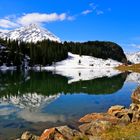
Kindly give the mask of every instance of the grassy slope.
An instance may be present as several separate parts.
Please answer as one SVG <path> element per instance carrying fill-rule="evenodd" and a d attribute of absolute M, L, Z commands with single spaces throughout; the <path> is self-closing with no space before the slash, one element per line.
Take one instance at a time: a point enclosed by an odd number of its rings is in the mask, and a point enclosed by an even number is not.
<path fill-rule="evenodd" d="M 103 133 L 101 136 L 103 140 L 123 140 L 121 139 L 126 140 L 140 140 L 140 120 L 139 122 L 131 123 L 128 125 L 123 127 L 121 126 L 116 126 L 109 130 Z"/>
<path fill-rule="evenodd" d="M 122 71 L 130 71 L 140 73 L 140 62 L 139 64 L 135 64 L 127 66 L 122 65 L 117 67 L 115 68 Z"/>

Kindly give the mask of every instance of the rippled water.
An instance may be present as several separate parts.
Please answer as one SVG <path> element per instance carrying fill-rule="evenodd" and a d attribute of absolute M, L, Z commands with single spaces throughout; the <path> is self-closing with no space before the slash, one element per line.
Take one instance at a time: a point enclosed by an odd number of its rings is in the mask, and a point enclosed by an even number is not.
<path fill-rule="evenodd" d="M 39 134 L 46 128 L 66 124 L 71 126 L 76 127 L 78 123 L 77 122 L 79 118 L 88 113 L 95 112 L 105 112 L 110 106 L 118 104 L 128 107 L 131 102 L 131 95 L 132 91 L 136 88 L 140 79 L 140 74 L 133 74 L 123 73 L 115 75 L 109 77 L 105 76 L 101 78 L 95 77 L 89 78 L 89 80 L 86 79 L 86 81 L 82 80 L 70 82 L 71 77 L 66 77 L 56 74 L 49 72 L 37 72 L 33 71 L 25 72 L 8 71 L 6 72 L 0 72 L 0 140 L 13 139 L 18 137 L 23 131 L 28 130 L 34 133 Z"/>

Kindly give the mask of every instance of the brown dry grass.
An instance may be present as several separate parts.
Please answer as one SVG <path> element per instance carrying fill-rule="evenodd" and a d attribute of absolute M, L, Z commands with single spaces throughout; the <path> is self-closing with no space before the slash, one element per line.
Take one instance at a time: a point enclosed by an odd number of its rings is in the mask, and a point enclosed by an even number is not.
<path fill-rule="evenodd" d="M 139 64 L 135 64 L 126 66 L 125 65 L 121 65 L 115 68 L 121 71 L 128 71 L 140 73 L 140 62 Z"/>
<path fill-rule="evenodd" d="M 137 122 L 133 123 L 128 124 L 130 125 L 124 126 L 115 126 L 109 130 L 105 132 L 101 135 L 101 139 L 106 140 L 140 140 L 140 122 L 135 123 Z"/>

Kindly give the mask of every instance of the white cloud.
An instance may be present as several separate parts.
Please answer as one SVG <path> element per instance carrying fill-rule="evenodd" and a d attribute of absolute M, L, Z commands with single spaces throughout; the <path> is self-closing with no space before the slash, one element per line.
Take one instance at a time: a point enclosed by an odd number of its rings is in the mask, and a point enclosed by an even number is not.
<path fill-rule="evenodd" d="M 91 9 L 85 10 L 82 12 L 81 13 L 82 15 L 86 15 L 93 12 L 97 14 L 95 15 L 100 15 L 105 13 L 101 10 L 99 10 L 98 6 L 99 8 L 99 6 L 93 3 L 91 3 L 90 2 L 89 7 Z"/>
<path fill-rule="evenodd" d="M 2 19 L 0 19 L 0 28 L 4 29 L 13 28 L 17 27 L 21 25 L 28 25 L 32 23 L 36 23 L 39 24 L 52 22 L 59 21 L 69 20 L 73 20 L 74 18 L 73 16 L 69 16 L 65 13 L 58 14 L 56 13 L 49 13 L 51 14 L 43 13 L 26 13 L 28 14 L 24 14 L 19 17 L 14 16 L 16 15 L 12 16 L 14 15 L 10 16 L 7 16 Z"/>
<path fill-rule="evenodd" d="M 104 14 L 104 12 L 100 10 L 97 10 L 96 13 L 98 15 Z"/>
<path fill-rule="evenodd" d="M 140 49 L 140 44 L 131 43 L 129 44 L 122 44 L 122 46 L 129 47 L 129 48 L 133 48 Z"/>
<path fill-rule="evenodd" d="M 17 23 L 15 23 L 7 19 L 0 19 L 0 27 L 5 28 L 12 28 L 17 26 Z"/>
<path fill-rule="evenodd" d="M 28 13 L 30 14 L 26 14 L 19 18 L 18 18 L 17 22 L 22 25 L 27 25 L 31 23 L 45 23 L 57 21 L 62 21 L 67 19 L 67 17 L 66 13 L 59 14 L 55 13 L 47 14 L 33 13 Z"/>
<path fill-rule="evenodd" d="M 133 44 L 128 44 L 129 47 L 140 48 L 140 45 L 138 44 L 131 43 Z"/>
<path fill-rule="evenodd" d="M 82 12 L 82 15 L 86 15 L 93 12 L 92 10 L 86 10 Z"/>
<path fill-rule="evenodd" d="M 94 11 L 98 6 L 96 4 L 92 3 L 90 3 L 89 5 Z"/>

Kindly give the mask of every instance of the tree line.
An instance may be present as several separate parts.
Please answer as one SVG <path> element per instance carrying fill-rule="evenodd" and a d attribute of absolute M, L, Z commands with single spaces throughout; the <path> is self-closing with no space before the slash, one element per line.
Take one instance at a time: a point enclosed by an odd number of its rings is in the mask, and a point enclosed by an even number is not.
<path fill-rule="evenodd" d="M 38 65 L 43 66 L 54 64 L 56 62 L 66 59 L 68 56 L 68 52 L 81 55 L 87 55 L 99 58 L 107 59 L 110 58 L 116 60 L 120 62 L 127 63 L 127 60 L 122 48 L 118 45 L 117 44 L 112 42 L 98 41 L 90 41 L 81 43 L 81 42 L 66 42 L 61 43 L 48 40 L 39 41 L 36 43 L 31 42 L 31 43 L 24 42 L 20 42 L 16 40 L 4 39 L 6 40 L 0 39 L 0 44 L 1 46 L 5 46 L 5 48 L 0 47 L 0 65 L 3 65 L 4 62 L 7 66 L 19 66 L 23 65 L 24 62 L 25 64 L 25 60 L 28 61 L 30 66 Z"/>

